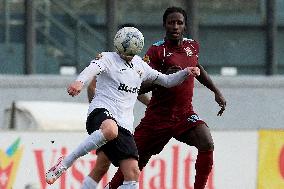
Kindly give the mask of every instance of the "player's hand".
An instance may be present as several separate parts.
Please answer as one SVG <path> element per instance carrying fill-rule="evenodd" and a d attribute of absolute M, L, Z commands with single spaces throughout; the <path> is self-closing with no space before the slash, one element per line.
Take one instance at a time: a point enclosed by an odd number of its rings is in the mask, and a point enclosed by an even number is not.
<path fill-rule="evenodd" d="M 73 97 L 79 94 L 81 91 L 83 87 L 83 83 L 79 81 L 75 81 L 69 85 L 67 89 L 68 94 Z"/>
<path fill-rule="evenodd" d="M 192 70 L 192 72 L 194 76 L 195 77 L 200 75 L 200 69 L 197 67 L 193 67 Z"/>
<path fill-rule="evenodd" d="M 195 77 L 200 75 L 200 69 L 197 67 L 187 67 L 187 72 L 188 70 L 189 74 Z"/>
<path fill-rule="evenodd" d="M 221 116 L 225 110 L 226 106 L 226 101 L 222 94 L 220 93 L 215 93 L 215 100 L 221 108 L 217 114 L 217 116 Z"/>

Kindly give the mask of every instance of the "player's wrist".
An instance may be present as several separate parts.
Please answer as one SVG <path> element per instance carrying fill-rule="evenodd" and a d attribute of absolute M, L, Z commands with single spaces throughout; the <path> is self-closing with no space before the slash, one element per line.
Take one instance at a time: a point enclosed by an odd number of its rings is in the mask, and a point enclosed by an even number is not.
<path fill-rule="evenodd" d="M 85 84 L 85 82 L 81 80 L 75 80 L 75 82 L 76 82 L 83 85 Z"/>
<path fill-rule="evenodd" d="M 192 73 L 189 67 L 185 68 L 183 71 L 187 72 L 186 73 L 186 76 L 192 75 Z"/>

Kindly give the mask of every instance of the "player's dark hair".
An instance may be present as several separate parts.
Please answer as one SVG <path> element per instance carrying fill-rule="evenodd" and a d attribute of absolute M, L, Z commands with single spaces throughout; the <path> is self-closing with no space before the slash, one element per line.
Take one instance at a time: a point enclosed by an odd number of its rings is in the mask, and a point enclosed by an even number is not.
<path fill-rule="evenodd" d="M 120 27 L 119 25 L 119 29 L 121 29 L 125 27 L 133 27 L 137 28 L 137 26 L 135 24 L 131 23 L 124 23 L 126 24 L 122 24 Z"/>
<path fill-rule="evenodd" d="M 167 8 L 163 15 L 163 25 L 167 24 L 166 23 L 166 20 L 169 14 L 174 13 L 181 13 L 183 15 L 185 23 L 186 26 L 187 24 L 187 15 L 185 11 L 185 10 L 180 7 L 171 7 Z"/>

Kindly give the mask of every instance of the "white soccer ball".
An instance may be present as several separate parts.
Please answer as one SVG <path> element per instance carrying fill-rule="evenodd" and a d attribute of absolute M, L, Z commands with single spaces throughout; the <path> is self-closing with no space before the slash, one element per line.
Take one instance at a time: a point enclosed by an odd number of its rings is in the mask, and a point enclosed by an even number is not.
<path fill-rule="evenodd" d="M 128 56 L 132 56 L 136 55 L 142 51 L 144 44 L 144 37 L 143 35 L 137 28 L 133 27 L 124 27 L 117 32 L 114 38 L 114 44 L 115 48 L 120 54 Z"/>

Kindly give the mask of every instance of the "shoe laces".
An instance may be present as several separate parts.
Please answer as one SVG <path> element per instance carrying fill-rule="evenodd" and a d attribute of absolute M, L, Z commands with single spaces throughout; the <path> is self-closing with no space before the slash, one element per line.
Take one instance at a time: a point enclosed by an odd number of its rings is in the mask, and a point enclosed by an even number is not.
<path fill-rule="evenodd" d="M 55 176 L 56 175 L 60 174 L 66 170 L 66 167 L 62 164 L 63 158 L 64 157 L 60 157 L 58 160 L 57 164 L 49 170 L 52 171 L 54 171 Z"/>

